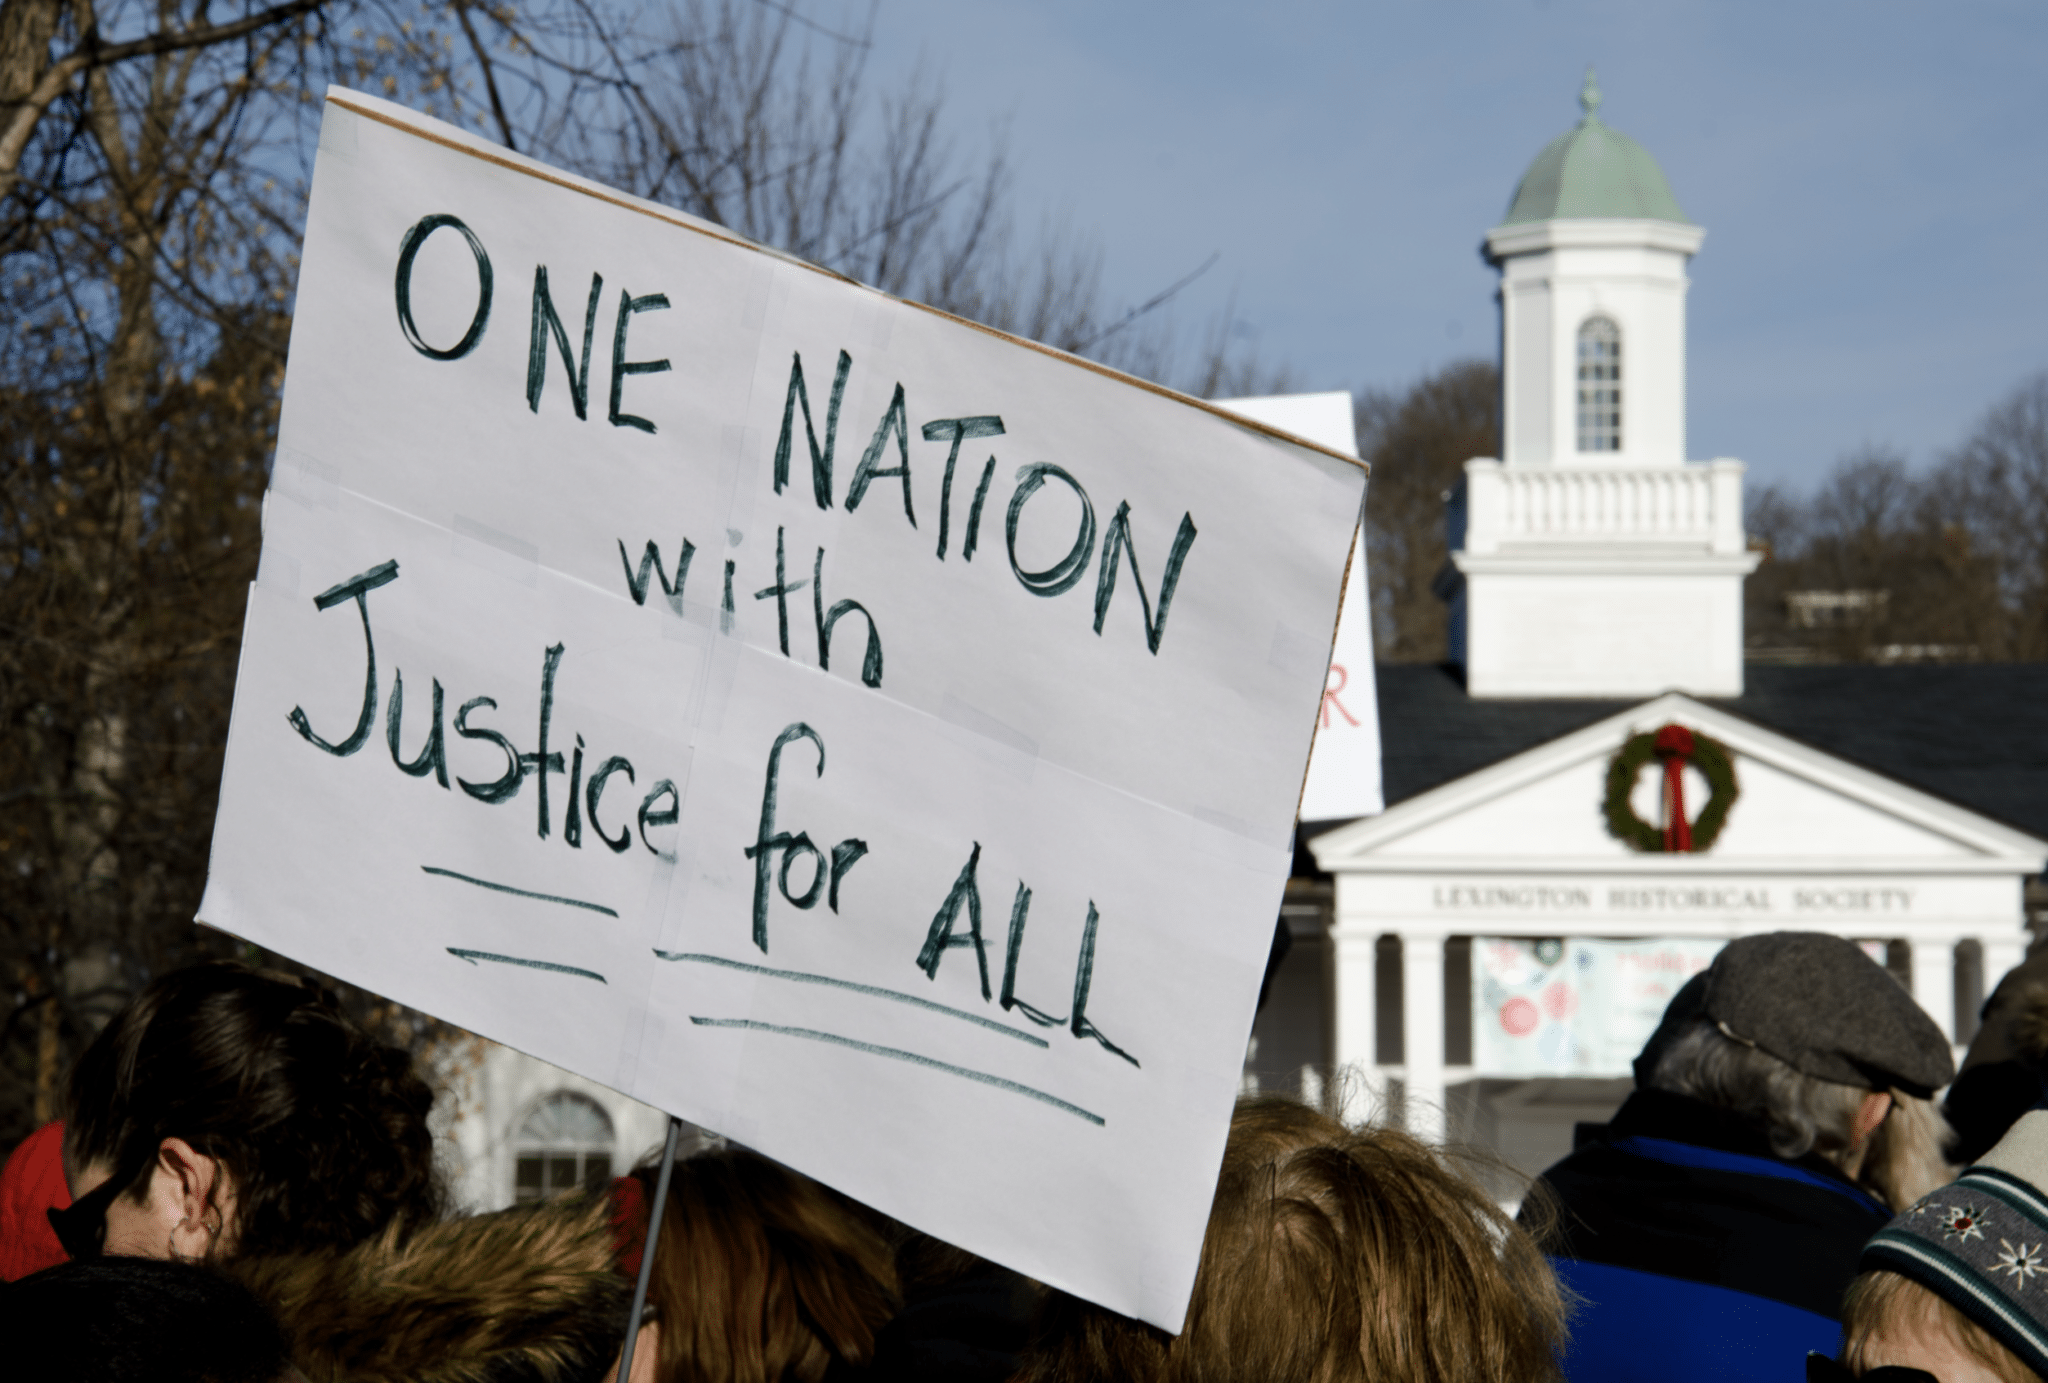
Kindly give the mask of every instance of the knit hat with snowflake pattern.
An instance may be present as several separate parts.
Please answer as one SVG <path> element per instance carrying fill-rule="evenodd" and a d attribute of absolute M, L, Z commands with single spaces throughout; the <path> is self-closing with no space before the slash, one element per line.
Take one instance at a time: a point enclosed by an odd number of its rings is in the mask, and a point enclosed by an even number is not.
<path fill-rule="evenodd" d="M 1893 1271 L 1936 1293 L 1990 1333 L 2038 1375 L 2048 1378 L 2048 1188 L 2048 1108 L 2026 1112 L 1994 1147 L 1955 1182 L 1931 1194 L 1894 1219 L 1863 1247 L 1860 1269 Z"/>

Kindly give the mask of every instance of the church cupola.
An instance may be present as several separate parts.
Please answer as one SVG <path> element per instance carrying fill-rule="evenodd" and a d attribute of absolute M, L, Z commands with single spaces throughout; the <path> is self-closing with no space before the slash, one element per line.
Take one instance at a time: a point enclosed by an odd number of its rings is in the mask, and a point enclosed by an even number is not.
<path fill-rule="evenodd" d="M 1685 307 L 1688 261 L 1701 245 L 1705 231 L 1687 222 L 1661 169 L 1646 149 L 1599 119 L 1600 91 L 1589 69 L 1580 97 L 1584 118 L 1542 150 L 1518 184 L 1506 218 L 1486 236 L 1485 255 L 1502 273 L 1503 461 L 1510 465 L 1681 463 L 1685 458 Z"/>
<path fill-rule="evenodd" d="M 1675 689 L 1708 696 L 1742 691 L 1742 579 L 1757 565 L 1742 529 L 1740 461 L 1686 462 L 1686 268 L 1706 233 L 1686 220 L 1661 169 L 1646 149 L 1601 121 L 1598 83 L 1589 69 L 1580 96 L 1583 119 L 1540 151 L 1517 187 L 1504 220 L 1486 234 L 1485 255 L 1501 274 L 1502 457 L 1471 461 L 1449 515 L 1451 639 L 1473 696 L 1637 696 Z"/>

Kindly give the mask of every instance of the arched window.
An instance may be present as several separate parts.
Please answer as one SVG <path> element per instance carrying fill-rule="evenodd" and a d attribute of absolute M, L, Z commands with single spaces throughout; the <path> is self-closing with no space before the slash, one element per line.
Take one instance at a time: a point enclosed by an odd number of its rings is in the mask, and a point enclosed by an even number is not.
<path fill-rule="evenodd" d="M 1577 340 L 1578 403 L 1577 408 L 1577 450 L 1581 452 L 1619 452 L 1622 446 L 1621 372 L 1621 336 L 1619 326 L 1607 316 L 1595 316 L 1586 320 L 1579 329 Z"/>
<path fill-rule="evenodd" d="M 516 1134 L 514 1202 L 520 1204 L 543 1200 L 579 1189 L 601 1189 L 611 1178 L 615 1137 L 612 1122 L 603 1109 L 587 1096 L 568 1092 L 557 1092 L 542 1099 L 527 1116 Z"/>

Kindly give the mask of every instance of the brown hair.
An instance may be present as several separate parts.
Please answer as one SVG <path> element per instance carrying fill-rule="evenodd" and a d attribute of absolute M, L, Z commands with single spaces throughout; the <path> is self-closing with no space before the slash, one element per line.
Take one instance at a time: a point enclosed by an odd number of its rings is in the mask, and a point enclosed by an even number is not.
<path fill-rule="evenodd" d="M 1536 1246 L 1448 1156 L 1394 1130 L 1355 1131 L 1292 1100 L 1268 1097 L 1242 1103 L 1233 1119 L 1183 1333 L 1177 1337 L 1060 1293 L 1050 1294 L 1020 1377 L 1030 1383 L 1218 1383 L 1239 1379 L 1273 1383 L 1502 1383 L 1557 1379 L 1564 1310 L 1558 1285 Z"/>
<path fill-rule="evenodd" d="M 1874 1366 L 1873 1351 L 1879 1340 L 1919 1334 L 1944 1334 L 2005 1383 L 2040 1383 L 2039 1377 L 2014 1354 L 1944 1298 L 1899 1273 L 1877 1270 L 1863 1273 L 1851 1283 L 1844 1300 L 1842 1364 L 1858 1375 Z"/>
<path fill-rule="evenodd" d="M 333 993 L 312 981 L 223 960 L 186 967 L 152 981 L 99 1033 L 72 1071 L 64 1146 L 67 1173 L 105 1166 L 122 1194 L 144 1196 L 162 1139 L 177 1136 L 227 1168 L 236 1199 L 234 1230 L 221 1240 L 231 1254 L 247 1256 L 353 1246 L 395 1223 L 415 1225 L 435 1219 L 444 1201 L 427 1120 L 434 1097 L 406 1051 L 378 1042 L 346 1017 Z"/>
<path fill-rule="evenodd" d="M 742 1148 L 697 1154 L 676 1164 L 658 1241 L 649 1296 L 660 1325 L 657 1376 L 666 1383 L 817 1383 L 835 1360 L 862 1365 L 872 1356 L 876 1332 L 895 1314 L 899 1289 L 888 1242 L 858 1207 L 801 1174 Z M 655 1171 L 644 1167 L 635 1173 L 651 1189 Z"/>

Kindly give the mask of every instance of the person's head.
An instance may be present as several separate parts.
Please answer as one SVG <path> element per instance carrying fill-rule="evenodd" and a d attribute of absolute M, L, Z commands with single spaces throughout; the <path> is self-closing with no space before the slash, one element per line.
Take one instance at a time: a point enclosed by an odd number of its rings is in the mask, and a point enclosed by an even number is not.
<path fill-rule="evenodd" d="M 1926 1196 L 1888 1224 L 1863 1247 L 1859 1275 L 1845 1300 L 1841 1363 L 1854 1375 L 1889 1366 L 1923 1369 L 1945 1383 L 2037 1383 L 2048 1376 L 2048 1109 L 2023 1114 L 1996 1146 L 1952 1184 Z"/>
<path fill-rule="evenodd" d="M 273 1318 L 247 1289 L 205 1266 L 117 1257 L 64 1264 L 0 1287 L 0 1331 L 11 1376 L 36 1379 L 41 1383 L 275 1383 L 292 1376 L 285 1338 Z"/>
<path fill-rule="evenodd" d="M 1879 1195 L 1893 1210 L 1901 1209 L 1948 1179 L 1950 1169 L 1942 1155 L 1949 1133 L 1938 1107 L 1901 1089 L 1877 1090 L 1810 1077 L 1759 1047 L 1731 1039 L 1715 1025 L 1697 1020 L 1670 1040 L 1650 1078 L 1650 1085 L 1738 1114 L 1766 1134 L 1774 1154 L 1789 1161 L 1815 1152 Z"/>
<path fill-rule="evenodd" d="M 2040 1383 L 2040 1376 L 1951 1302 L 1909 1278 L 1888 1270 L 1862 1272 L 1852 1283 L 1845 1298 L 1841 1363 L 1856 1377 L 1887 1367 L 1918 1369 L 1933 1375 L 1941 1383 Z"/>
<path fill-rule="evenodd" d="M 1875 1191 L 1897 1210 L 1948 1179 L 1943 1150 L 1950 1133 L 1929 1096 L 1954 1073 L 1947 1040 L 1906 991 L 1851 941 L 1818 933 L 1776 933 L 1737 940 L 1724 948 L 1708 971 L 1683 989 L 1637 1065 L 1638 1082 L 1737 1114 L 1766 1134 L 1776 1155 L 1789 1160 L 1816 1152 Z"/>
<path fill-rule="evenodd" d="M 2048 952 L 2036 947 L 2026 962 L 2006 975 L 1982 1010 L 1980 1027 L 1943 1102 L 1944 1113 L 1958 1132 L 1957 1161 L 1973 1162 L 1998 1142 L 2020 1116 L 2048 1099 Z"/>
<path fill-rule="evenodd" d="M 746 1149 L 729 1148 L 677 1161 L 659 1236 L 650 1246 L 655 1255 L 648 1302 L 654 1309 L 657 1379 L 691 1383 L 817 1383 L 836 1362 L 859 1367 L 871 1358 L 876 1335 L 898 1306 L 898 1284 L 888 1240 L 861 1209 L 809 1178 Z M 643 1167 L 637 1174 L 651 1189 L 656 1169 Z"/>
<path fill-rule="evenodd" d="M 1178 1337 L 1061 1293 L 1050 1293 L 1019 1377 L 1025 1383 L 1171 1383 L 1240 1377 L 1271 1383 L 1450 1383 L 1557 1379 L 1564 1310 L 1559 1287 L 1534 1242 L 1443 1154 L 1402 1133 L 1384 1129 L 1353 1130 L 1292 1100 L 1269 1097 L 1242 1103 L 1232 1121 L 1186 1321 Z"/>
<path fill-rule="evenodd" d="M 84 1053 L 72 1074 L 63 1154 L 76 1204 L 53 1215 L 68 1252 L 190 1258 L 263 1254 L 351 1246 L 396 1222 L 421 1222 L 439 1213 L 441 1196 L 427 1119 L 433 1096 L 404 1051 L 376 1041 L 349 1020 L 328 991 L 310 981 L 225 961 L 180 969 L 151 983 L 112 1020 Z"/>

